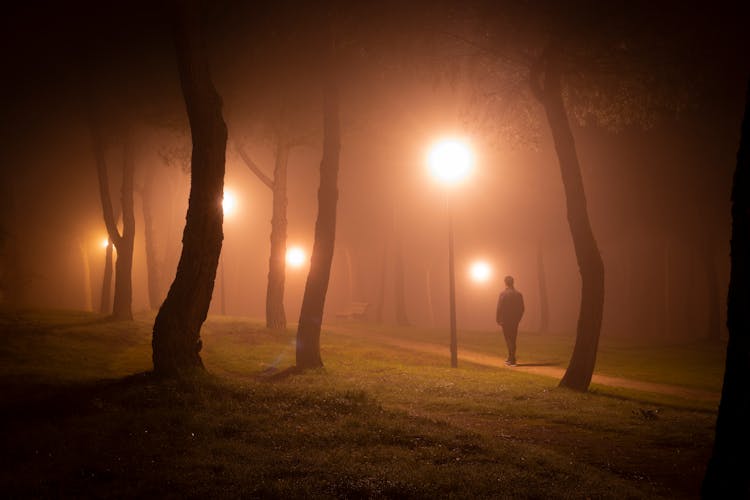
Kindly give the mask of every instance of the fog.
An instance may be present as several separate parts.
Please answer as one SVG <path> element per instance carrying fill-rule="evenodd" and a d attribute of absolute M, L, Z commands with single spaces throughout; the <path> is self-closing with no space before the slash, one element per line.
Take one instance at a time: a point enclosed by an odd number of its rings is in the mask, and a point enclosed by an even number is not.
<path fill-rule="evenodd" d="M 403 258 L 405 310 L 411 325 L 443 328 L 448 324 L 447 213 L 445 191 L 430 177 L 426 165 L 427 147 L 441 136 L 467 137 L 475 153 L 475 165 L 469 178 L 449 191 L 455 234 L 457 313 L 459 329 L 495 329 L 495 305 L 504 275 L 512 275 L 527 304 L 521 330 L 541 329 L 540 256 L 549 299 L 549 333 L 570 334 L 575 331 L 581 292 L 580 277 L 566 214 L 566 202 L 555 149 L 539 108 L 529 103 L 527 111 L 488 112 L 469 76 L 458 74 L 455 82 L 430 74 L 428 61 L 421 60 L 414 71 L 404 59 L 426 57 L 423 52 L 387 52 L 392 41 L 386 32 L 372 57 L 350 64 L 342 88 L 342 141 L 336 246 L 325 312 L 328 322 L 354 302 L 369 302 L 368 320 L 396 324 L 397 261 Z M 132 20 L 132 11 L 109 30 L 84 21 L 65 18 L 80 39 L 69 39 L 50 21 L 33 27 L 34 10 L 19 10 L 12 17 L 19 27 L 5 36 L 22 48 L 12 58 L 3 131 L 2 303 L 9 307 L 100 310 L 106 236 L 90 134 L 81 107 L 80 92 L 92 94 L 106 125 L 106 150 L 113 203 L 119 206 L 123 123 L 130 127 L 136 172 L 133 311 L 149 311 L 143 204 L 145 182 L 154 182 L 153 229 L 160 293 L 165 294 L 177 268 L 189 191 L 189 137 L 167 30 L 153 18 Z M 572 120 L 593 230 L 605 264 L 604 336 L 634 335 L 666 341 L 707 337 L 712 328 L 724 328 L 724 307 L 716 304 L 721 317 L 711 319 L 709 303 L 724 299 L 729 270 L 729 192 L 738 141 L 745 73 L 740 69 L 721 74 L 680 113 L 662 113 L 647 127 L 632 123 L 613 130 L 588 120 Z M 321 145 L 320 110 L 308 66 L 316 66 L 314 56 L 278 52 L 259 57 L 252 40 L 230 9 L 213 14 L 208 46 L 229 132 L 225 184 L 237 200 L 236 212 L 225 218 L 223 248 L 210 313 L 264 318 L 273 193 L 245 164 L 236 149 L 240 146 L 267 175 L 272 175 L 275 155 L 273 130 L 282 122 L 286 133 L 304 137 L 290 151 L 288 170 L 288 245 L 312 251 Z M 287 320 L 297 322 L 308 267 L 287 268 L 285 298 Z M 472 282 L 468 267 L 478 258 L 491 263 L 492 275 L 486 283 Z M 83 64 L 73 56 L 82 38 L 94 45 Z M 135 24 L 142 27 L 137 42 L 125 34 Z M 284 115 L 274 113 L 278 102 L 283 103 Z M 22 26 L 41 38 L 23 35 Z M 367 61 L 377 61 L 377 70 L 367 67 Z"/>

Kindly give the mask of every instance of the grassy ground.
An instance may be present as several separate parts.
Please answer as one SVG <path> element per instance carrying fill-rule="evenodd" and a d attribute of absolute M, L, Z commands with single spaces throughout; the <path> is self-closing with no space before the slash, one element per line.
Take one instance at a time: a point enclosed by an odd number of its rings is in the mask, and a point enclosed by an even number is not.
<path fill-rule="evenodd" d="M 143 372 L 150 368 L 150 318 L 112 324 L 90 314 L 46 312 L 0 318 L 0 450 L 0 489 L 6 497 L 95 496 L 226 497 L 557 498 L 695 498 L 712 442 L 715 411 L 685 400 L 678 405 L 657 396 L 600 387 L 595 393 L 580 394 L 556 388 L 556 379 L 470 364 L 451 370 L 442 358 L 395 349 L 362 339 L 323 333 L 324 370 L 281 378 L 278 371 L 294 363 L 293 334 L 275 335 L 241 318 L 211 318 L 204 327 L 204 360 L 210 374 L 179 382 L 157 381 Z M 714 389 L 705 381 L 722 367 L 710 365 L 704 378 L 681 354 L 691 346 L 653 349 L 650 360 L 674 359 L 657 381 Z M 638 360 L 627 362 L 635 346 L 604 344 L 610 369 L 619 376 L 648 377 Z M 564 346 L 526 335 L 520 349 L 536 347 L 539 356 L 552 358 Z M 468 345 L 473 334 L 475 349 L 502 349 L 489 333 L 462 333 L 461 340 Z M 429 332 L 397 330 L 389 333 L 430 341 Z"/>
<path fill-rule="evenodd" d="M 720 392 L 722 381 L 726 343 L 706 340 L 683 343 L 659 341 L 647 342 L 642 339 L 634 340 L 605 338 L 601 341 L 597 359 L 596 372 L 605 375 Z M 541 363 L 566 369 L 574 344 L 574 337 L 563 335 L 541 335 L 537 333 L 521 331 L 518 338 L 518 363 Z M 459 335 L 459 349 L 467 349 L 505 357 L 507 353 L 499 327 L 497 331 L 461 331 Z M 430 342 L 448 346 L 448 331 L 444 329 L 401 328 L 367 325 L 368 330 L 385 335 Z M 341 324 L 357 327 L 356 323 L 341 322 Z"/>

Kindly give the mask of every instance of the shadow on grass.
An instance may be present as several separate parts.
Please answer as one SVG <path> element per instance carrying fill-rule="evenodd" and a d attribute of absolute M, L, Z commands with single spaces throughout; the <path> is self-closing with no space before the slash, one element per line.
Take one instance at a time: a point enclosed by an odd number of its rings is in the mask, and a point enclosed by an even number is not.
<path fill-rule="evenodd" d="M 105 379 L 81 382 L 53 382 L 20 376 L 12 376 L 0 378 L 0 422 L 5 424 L 15 422 L 24 422 L 55 419 L 88 412 L 93 407 L 105 396 L 145 386 L 158 380 L 151 372 L 143 372 L 116 379 Z"/>
<path fill-rule="evenodd" d="M 294 365 L 280 370 L 272 366 L 260 372 L 255 378 L 260 381 L 275 382 L 287 379 L 293 376 L 308 373 L 325 373 L 325 368 L 323 367 L 307 369 L 301 369 Z"/>
<path fill-rule="evenodd" d="M 651 397 L 636 391 L 628 391 L 628 393 L 623 393 L 615 392 L 617 388 L 591 387 L 588 392 L 599 397 L 622 401 L 626 401 L 641 404 L 647 406 L 656 406 L 660 408 L 668 408 L 676 410 L 689 410 L 700 414 L 715 415 L 718 409 L 698 404 L 694 400 L 682 398 L 677 396 L 670 396 L 659 395 Z"/>

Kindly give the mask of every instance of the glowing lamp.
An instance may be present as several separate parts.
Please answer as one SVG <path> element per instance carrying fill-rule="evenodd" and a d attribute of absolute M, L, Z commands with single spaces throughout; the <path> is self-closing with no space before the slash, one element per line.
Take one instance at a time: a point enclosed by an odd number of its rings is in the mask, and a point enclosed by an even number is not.
<path fill-rule="evenodd" d="M 473 165 L 474 159 L 472 151 L 470 147 L 465 141 L 458 139 L 444 139 L 435 143 L 428 152 L 427 161 L 428 166 L 433 177 L 441 183 L 447 185 L 451 185 L 459 182 L 465 178 L 470 172 Z"/>
<path fill-rule="evenodd" d="M 485 261 L 475 261 L 470 267 L 470 276 L 472 280 L 477 283 L 483 283 L 489 281 L 492 275 L 492 270 L 490 265 Z"/>
<path fill-rule="evenodd" d="M 306 252 L 301 248 L 296 246 L 288 249 L 286 255 L 286 261 L 289 266 L 294 268 L 298 268 L 303 266 L 305 262 L 306 258 Z"/>

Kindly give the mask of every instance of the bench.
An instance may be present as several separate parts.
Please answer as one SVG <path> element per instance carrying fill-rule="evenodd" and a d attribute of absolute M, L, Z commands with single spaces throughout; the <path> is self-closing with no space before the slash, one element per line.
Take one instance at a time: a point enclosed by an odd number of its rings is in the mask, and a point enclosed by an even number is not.
<path fill-rule="evenodd" d="M 365 319 L 369 305 L 369 303 L 365 302 L 352 302 L 345 310 L 336 314 L 336 318 L 361 319 Z"/>

